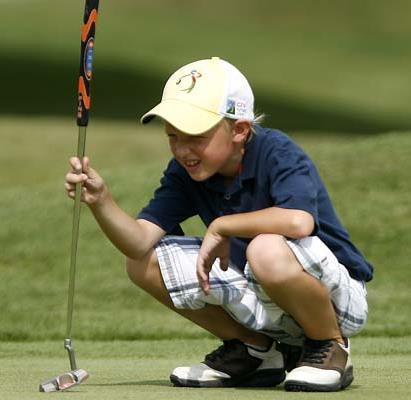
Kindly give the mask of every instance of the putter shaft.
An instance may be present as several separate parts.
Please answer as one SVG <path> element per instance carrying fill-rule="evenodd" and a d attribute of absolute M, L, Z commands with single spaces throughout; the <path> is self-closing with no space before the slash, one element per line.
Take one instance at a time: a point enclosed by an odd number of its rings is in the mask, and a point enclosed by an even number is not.
<path fill-rule="evenodd" d="M 76 268 L 77 254 L 79 230 L 81 203 L 81 194 L 82 186 L 79 182 L 76 187 L 73 213 L 72 234 L 70 267 L 69 282 L 67 315 L 66 338 L 71 338 L 72 318 L 75 286 Z M 77 153 L 77 157 L 81 159 L 84 158 L 86 137 L 86 127 L 79 127 Z"/>
<path fill-rule="evenodd" d="M 74 349 L 72 346 L 72 342 L 71 339 L 65 339 L 64 342 L 64 348 L 67 350 L 69 358 L 71 371 L 72 370 L 77 370 L 77 366 L 76 361 Z"/>
<path fill-rule="evenodd" d="M 72 235 L 70 264 L 69 283 L 68 294 L 67 315 L 66 334 L 66 338 L 64 342 L 64 346 L 68 353 L 72 371 L 77 369 L 74 350 L 72 346 L 71 340 L 72 318 L 73 314 L 74 296 L 75 288 L 76 270 L 77 254 L 79 230 L 81 203 L 81 196 L 82 184 L 77 182 L 76 187 L 73 214 Z M 78 136 L 77 157 L 81 159 L 83 158 L 85 153 L 86 131 L 86 127 L 80 126 Z"/>
<path fill-rule="evenodd" d="M 96 24 L 98 17 L 98 10 L 99 0 L 85 0 L 83 23 L 81 34 L 80 69 L 78 84 L 77 101 L 77 124 L 79 127 L 78 137 L 77 158 L 84 159 L 86 136 L 86 128 L 88 124 L 90 105 L 90 83 L 92 76 L 92 63 L 94 51 L 94 41 Z M 42 392 L 49 392 L 69 389 L 71 387 L 80 383 L 89 377 L 88 372 L 77 368 L 75 354 L 72 344 L 71 337 L 75 284 L 77 251 L 78 243 L 81 202 L 82 183 L 78 183 L 75 189 L 75 197 L 73 215 L 73 222 L 70 265 L 68 296 L 66 334 L 64 342 L 64 346 L 68 353 L 71 367 L 71 371 L 40 384 L 39 390 Z"/>

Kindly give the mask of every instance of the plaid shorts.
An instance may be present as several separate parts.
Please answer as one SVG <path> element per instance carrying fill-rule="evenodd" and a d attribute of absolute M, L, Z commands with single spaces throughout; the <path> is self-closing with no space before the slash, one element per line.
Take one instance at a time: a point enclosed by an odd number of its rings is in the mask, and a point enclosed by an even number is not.
<path fill-rule="evenodd" d="M 199 309 L 208 304 L 220 305 L 237 321 L 250 329 L 264 333 L 280 341 L 298 346 L 304 341 L 304 332 L 294 319 L 272 302 L 254 276 L 250 267 L 247 263 L 243 272 L 231 263 L 227 271 L 221 271 L 217 259 L 210 273 L 210 294 L 206 296 L 200 288 L 196 274 L 196 261 L 202 238 L 182 236 L 165 236 L 156 247 L 156 252 L 165 285 L 176 308 L 187 309 Z M 365 284 L 350 277 L 346 268 L 340 264 L 328 247 L 317 237 L 308 237 L 300 240 L 287 240 L 286 242 L 306 272 L 322 282 L 329 291 L 335 310 L 338 322 L 343 336 L 349 337 L 359 332 L 365 324 L 368 312 Z"/>

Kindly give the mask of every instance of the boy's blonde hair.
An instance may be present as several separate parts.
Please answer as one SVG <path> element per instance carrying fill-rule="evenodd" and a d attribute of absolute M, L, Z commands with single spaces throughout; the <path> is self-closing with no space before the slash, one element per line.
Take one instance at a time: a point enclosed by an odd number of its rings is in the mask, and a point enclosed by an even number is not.
<path fill-rule="evenodd" d="M 260 125 L 264 120 L 265 118 L 265 114 L 257 114 L 251 122 L 251 126 L 250 133 L 247 139 L 246 143 L 248 143 L 252 138 L 255 133 L 256 135 L 256 128 L 255 130 L 256 125 Z M 236 119 L 226 117 L 222 119 L 222 122 L 225 123 L 228 129 L 232 129 L 236 121 Z"/>

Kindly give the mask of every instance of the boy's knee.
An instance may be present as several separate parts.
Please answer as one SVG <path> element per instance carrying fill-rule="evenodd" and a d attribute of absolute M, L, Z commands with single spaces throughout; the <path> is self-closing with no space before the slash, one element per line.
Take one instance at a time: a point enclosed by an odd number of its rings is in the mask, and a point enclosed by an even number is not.
<path fill-rule="evenodd" d="M 274 261 L 282 256 L 283 246 L 286 245 L 284 237 L 280 235 L 270 234 L 261 234 L 252 239 L 247 248 L 247 252 L 246 253 L 248 262 L 252 265 L 259 265 L 272 264 Z"/>
<path fill-rule="evenodd" d="M 143 287 L 152 279 L 152 270 L 154 266 L 158 264 L 156 254 L 154 251 L 152 253 L 140 259 L 136 259 L 126 258 L 126 270 L 129 277 L 132 282 L 138 286 Z"/>
<path fill-rule="evenodd" d="M 249 265 L 258 281 L 263 282 L 269 282 L 273 284 L 281 284 L 289 279 L 292 279 L 296 273 L 300 273 L 302 270 L 283 236 L 272 234 L 262 234 L 255 237 L 249 244 L 247 250 L 247 258 Z M 293 267 L 292 264 L 298 264 Z"/>
<path fill-rule="evenodd" d="M 171 308 L 174 308 L 172 302 L 162 277 L 156 253 L 154 250 L 141 259 L 134 259 L 126 258 L 126 267 L 128 275 L 131 281 L 136 285 L 165 305 Z"/>

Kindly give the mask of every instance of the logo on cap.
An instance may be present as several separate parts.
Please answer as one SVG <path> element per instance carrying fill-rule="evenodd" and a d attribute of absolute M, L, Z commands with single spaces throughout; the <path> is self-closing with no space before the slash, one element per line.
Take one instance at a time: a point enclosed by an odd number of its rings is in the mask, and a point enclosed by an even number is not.
<path fill-rule="evenodd" d="M 234 115 L 236 114 L 236 105 L 235 100 L 231 99 L 227 99 L 226 109 L 226 113 Z"/>
<path fill-rule="evenodd" d="M 187 87 L 185 87 L 180 89 L 182 91 L 189 93 L 193 90 L 196 84 L 198 77 L 199 79 L 202 75 L 202 74 L 196 70 L 192 70 L 189 74 L 184 75 L 176 81 L 176 85 L 178 85 L 182 84 Z"/>

